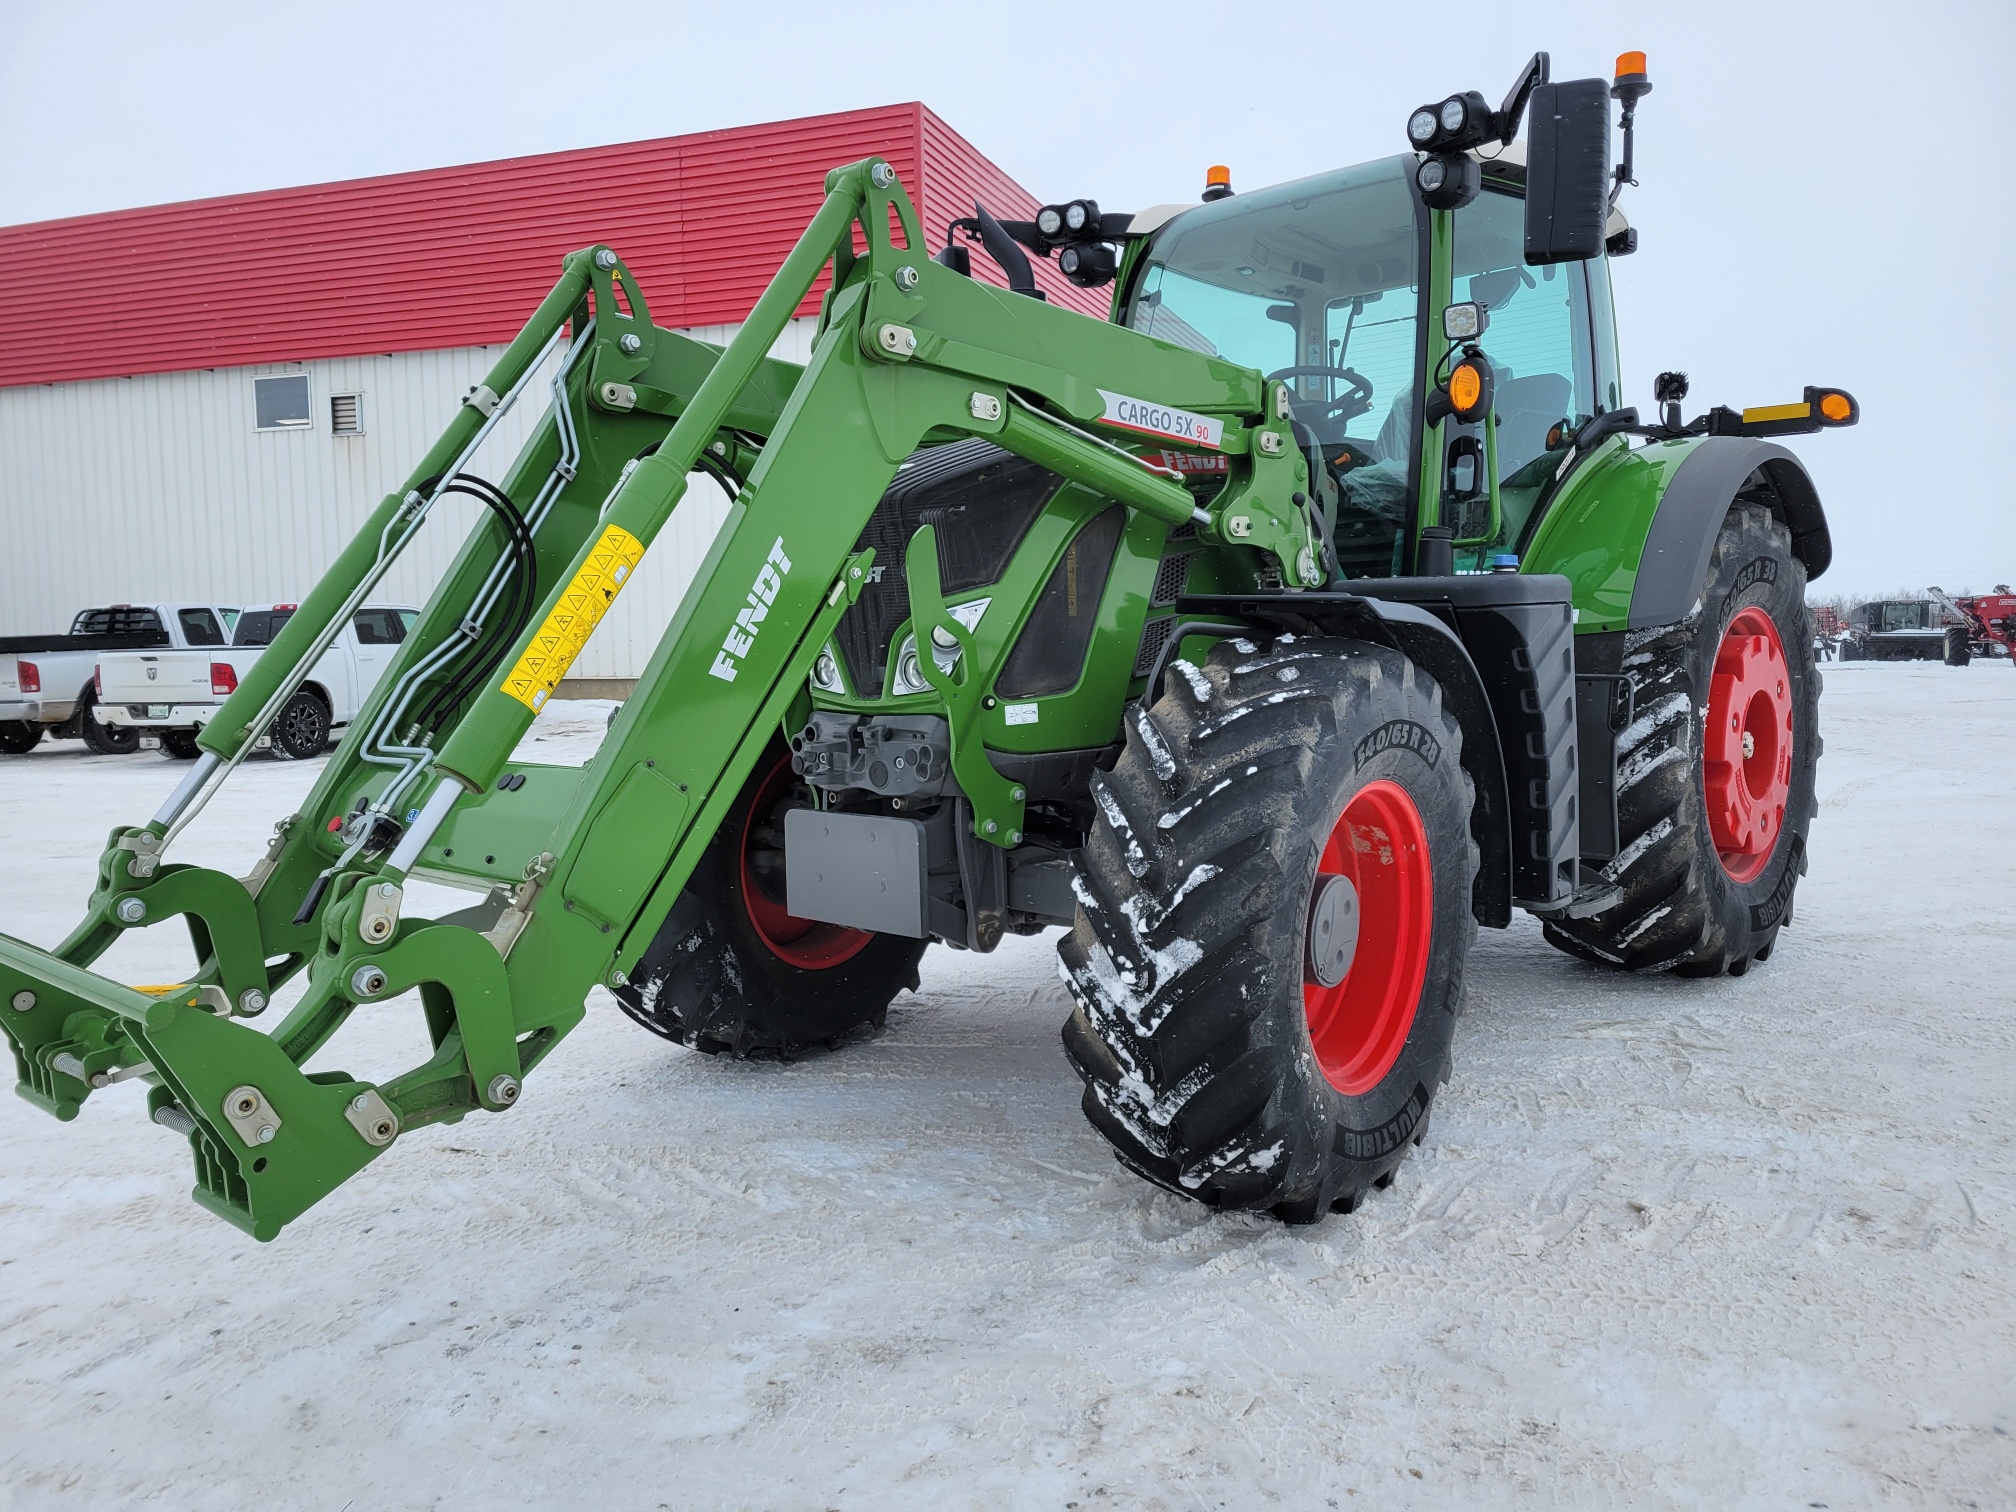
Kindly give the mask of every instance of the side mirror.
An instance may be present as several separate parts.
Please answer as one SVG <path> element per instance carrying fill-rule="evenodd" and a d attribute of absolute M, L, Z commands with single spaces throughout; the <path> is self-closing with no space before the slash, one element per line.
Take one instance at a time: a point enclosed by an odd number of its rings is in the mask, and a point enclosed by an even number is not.
<path fill-rule="evenodd" d="M 1609 206 L 1610 168 L 1609 85 L 1599 78 L 1540 85 L 1532 91 L 1527 114 L 1528 149 L 1524 260 L 1531 266 L 1593 259 L 1603 253 Z"/>

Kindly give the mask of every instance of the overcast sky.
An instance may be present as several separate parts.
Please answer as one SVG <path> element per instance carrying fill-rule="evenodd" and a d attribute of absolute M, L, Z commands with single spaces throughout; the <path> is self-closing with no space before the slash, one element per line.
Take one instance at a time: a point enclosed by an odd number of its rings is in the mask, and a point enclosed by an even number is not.
<path fill-rule="evenodd" d="M 1640 108 L 1639 179 L 1624 199 L 1642 249 L 1615 266 L 1628 401 L 1649 412 L 1651 376 L 1669 366 L 1693 375 L 1690 408 L 1792 401 L 1809 381 L 1849 387 L 1864 405 L 1861 427 L 1793 442 L 1815 474 L 1833 526 L 1837 567 L 1816 591 L 2016 581 L 2016 457 L 2011 456 L 2012 293 L 1974 270 L 2006 262 L 2016 233 L 2009 154 L 2016 5 L 2012 0 L 1648 5 L 1190 4 L 1077 5 L 900 3 L 587 6 L 495 0 L 478 5 L 350 0 L 312 5 L 0 0 L 0 221 L 14 222 L 665 135 L 919 98 L 1040 196 L 1090 195 L 1114 210 L 1195 196 L 1206 164 L 1226 161 L 1246 189 L 1398 151 L 1411 107 L 1469 87 L 1496 102 L 1532 50 L 1550 50 L 1556 79 L 1608 74 L 1617 51 L 1646 49 L 1656 90 Z"/>

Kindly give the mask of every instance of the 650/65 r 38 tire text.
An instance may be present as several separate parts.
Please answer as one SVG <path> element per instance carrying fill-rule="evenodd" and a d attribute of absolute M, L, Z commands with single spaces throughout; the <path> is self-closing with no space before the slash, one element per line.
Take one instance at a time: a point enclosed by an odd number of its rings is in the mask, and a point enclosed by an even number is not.
<path fill-rule="evenodd" d="M 1739 975 L 1770 956 L 1779 930 L 1789 921 L 1815 805 L 1820 677 L 1813 655 L 1804 568 L 1792 553 L 1789 532 L 1763 507 L 1739 504 L 1728 512 L 1712 554 L 1700 608 L 1689 621 L 1630 634 L 1623 664 L 1634 685 L 1635 719 L 1618 738 L 1619 853 L 1602 872 L 1622 888 L 1623 900 L 1593 918 L 1547 923 L 1544 935 L 1555 946 L 1589 960 L 1636 970 L 1672 969 L 1685 976 Z"/>
<path fill-rule="evenodd" d="M 915 990 L 925 941 L 796 918 L 785 909 L 784 815 L 790 808 L 810 806 L 809 792 L 791 770 L 789 752 L 779 743 L 764 754 L 627 984 L 615 993 L 626 1014 L 650 1031 L 703 1052 L 790 1059 L 813 1047 L 833 1045 L 859 1025 L 883 1026 L 890 1002 L 903 990 Z"/>
<path fill-rule="evenodd" d="M 1076 1007 L 1063 1032 L 1066 1052 L 1085 1083 L 1083 1111 L 1127 1165 L 1171 1191 L 1218 1208 L 1266 1210 L 1293 1222 L 1353 1209 L 1368 1187 L 1383 1186 L 1424 1130 L 1433 1096 L 1446 1078 L 1467 953 L 1476 933 L 1470 897 L 1479 859 L 1469 828 L 1473 789 L 1459 762 L 1460 732 L 1433 680 L 1397 652 L 1347 640 L 1282 637 L 1264 649 L 1243 638 L 1219 643 L 1202 666 L 1173 662 L 1162 698 L 1129 714 L 1126 747 L 1113 772 L 1095 777 L 1096 824 L 1081 858 L 1076 925 L 1059 950 Z"/>

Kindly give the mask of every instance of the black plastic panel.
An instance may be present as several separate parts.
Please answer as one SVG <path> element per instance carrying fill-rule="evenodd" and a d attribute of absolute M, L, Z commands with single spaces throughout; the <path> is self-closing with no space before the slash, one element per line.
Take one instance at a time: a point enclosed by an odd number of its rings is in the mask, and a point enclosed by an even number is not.
<path fill-rule="evenodd" d="M 1117 505 L 1107 509 L 1083 526 L 1065 551 L 1023 629 L 996 683 L 996 692 L 1003 698 L 1023 698 L 1067 691 L 1078 682 L 1097 622 L 1100 603 L 1125 524 L 1125 511 Z"/>
<path fill-rule="evenodd" d="M 873 580 L 843 616 L 836 637 L 852 688 L 861 693 L 880 694 L 893 634 L 910 616 L 910 602 L 902 565 L 910 538 L 924 523 L 936 527 L 942 591 L 951 595 L 997 582 L 1043 508 L 1062 481 L 1060 476 L 977 438 L 921 451 L 906 461 L 863 530 L 854 550 L 873 547 L 877 554 Z"/>

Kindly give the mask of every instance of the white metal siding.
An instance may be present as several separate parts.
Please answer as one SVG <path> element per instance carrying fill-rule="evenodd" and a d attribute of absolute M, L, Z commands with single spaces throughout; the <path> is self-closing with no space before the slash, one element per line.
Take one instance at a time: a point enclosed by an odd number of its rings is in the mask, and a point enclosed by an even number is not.
<path fill-rule="evenodd" d="M 5 388 L 0 397 L 0 635 L 65 630 L 78 609 L 103 603 L 175 600 L 242 604 L 299 601 L 386 493 L 399 485 L 452 417 L 464 394 L 485 376 L 502 347 L 474 347 Z M 573 670 L 577 677 L 633 677 L 640 674 L 724 516 L 725 500 L 712 481 L 699 477 Z M 448 498 L 379 591 L 385 601 L 423 603 L 481 509 L 471 500 Z M 254 429 L 253 377 L 306 371 L 311 381 L 311 429 L 261 432 Z M 473 464 L 475 472 L 499 478 L 544 411 L 545 389 L 537 379 Z M 364 434 L 330 434 L 329 396 L 362 394 Z M 775 355 L 802 362 L 809 357 L 813 320 L 799 319 L 780 338 Z M 687 334 L 725 344 L 737 327 L 699 328 Z"/>

